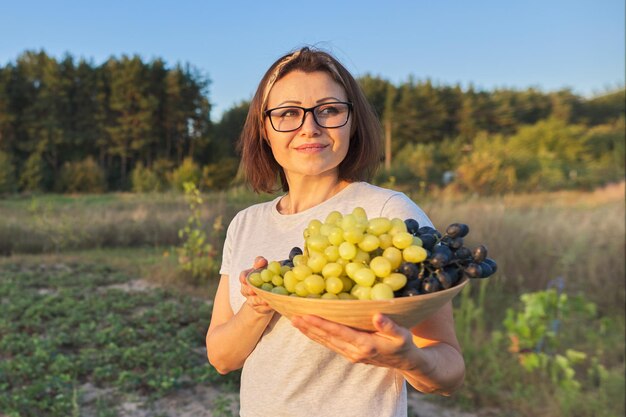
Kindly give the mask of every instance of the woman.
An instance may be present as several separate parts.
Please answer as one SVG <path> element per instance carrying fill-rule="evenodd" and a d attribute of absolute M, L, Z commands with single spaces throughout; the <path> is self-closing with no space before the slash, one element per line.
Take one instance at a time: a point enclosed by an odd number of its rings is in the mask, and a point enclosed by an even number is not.
<path fill-rule="evenodd" d="M 371 185 L 367 183 L 381 159 L 381 137 L 377 120 L 356 81 L 334 57 L 322 51 L 303 48 L 280 59 L 272 65 L 263 78 L 252 101 L 240 142 L 244 174 L 255 191 L 274 192 L 278 183 L 286 193 L 270 202 L 254 205 L 237 214 L 228 228 L 219 283 L 206 340 L 208 360 L 222 374 L 242 368 L 240 415 L 246 417 L 309 416 L 407 416 L 406 381 L 419 391 L 448 395 L 461 385 L 464 377 L 464 363 L 455 334 L 451 303 L 413 329 L 402 328 L 379 313 L 372 318 L 377 333 L 363 332 L 313 316 L 295 317 L 290 321 L 274 311 L 256 295 L 244 279 L 251 269 L 265 266 L 268 260 L 284 260 L 292 247 L 303 245 L 302 232 L 311 219 L 323 219 L 333 210 L 348 214 L 357 206 L 364 208 L 368 217 L 415 218 L 422 225 L 432 225 L 422 210 L 403 194 Z"/>

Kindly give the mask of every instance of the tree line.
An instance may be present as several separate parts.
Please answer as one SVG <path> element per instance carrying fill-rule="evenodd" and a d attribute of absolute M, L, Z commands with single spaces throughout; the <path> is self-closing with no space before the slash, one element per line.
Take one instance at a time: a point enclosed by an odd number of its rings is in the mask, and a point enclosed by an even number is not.
<path fill-rule="evenodd" d="M 189 64 L 169 66 L 159 58 L 145 62 L 138 56 L 112 57 L 100 65 L 66 54 L 61 60 L 49 56 L 43 51 L 26 51 L 13 62 L 0 68 L 0 191 L 98 191 L 163 189 L 168 183 L 179 183 L 191 177 L 206 188 L 222 188 L 228 186 L 237 169 L 236 141 L 246 116 L 249 102 L 243 101 L 227 110 L 218 122 L 211 123 L 210 77 Z M 464 89 L 457 85 L 436 85 L 429 81 L 411 78 L 397 85 L 379 76 L 364 75 L 359 82 L 381 120 L 387 142 L 386 168 L 381 175 L 408 180 L 417 178 L 428 183 L 441 182 L 443 171 L 457 171 L 477 144 L 501 142 L 540 122 L 548 130 L 580 127 L 576 134 L 600 156 L 611 153 L 613 159 L 620 157 L 623 147 L 619 123 L 624 117 L 624 89 L 590 99 L 584 98 L 567 89 L 549 92 L 533 88 L 484 90 L 471 86 Z M 588 133 L 598 129 L 612 132 L 608 138 L 592 139 Z"/>

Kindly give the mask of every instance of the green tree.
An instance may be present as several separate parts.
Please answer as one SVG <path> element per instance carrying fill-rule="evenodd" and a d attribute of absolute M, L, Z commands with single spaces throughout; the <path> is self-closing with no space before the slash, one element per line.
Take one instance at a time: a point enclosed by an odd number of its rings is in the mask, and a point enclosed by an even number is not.
<path fill-rule="evenodd" d="M 8 153 L 0 150 L 0 194 L 6 194 L 15 192 L 16 190 L 15 169 Z"/>
<path fill-rule="evenodd" d="M 45 163 L 40 152 L 33 152 L 28 158 L 20 174 L 19 181 L 19 188 L 24 191 L 35 192 L 41 191 L 44 189 L 44 185 L 43 181 L 44 179 Z"/>

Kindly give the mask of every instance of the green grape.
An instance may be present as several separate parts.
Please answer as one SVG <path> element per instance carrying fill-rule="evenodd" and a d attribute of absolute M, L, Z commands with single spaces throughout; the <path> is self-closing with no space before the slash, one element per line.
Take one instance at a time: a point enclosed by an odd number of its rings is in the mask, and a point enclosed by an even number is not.
<path fill-rule="evenodd" d="M 379 236 L 386 233 L 391 229 L 392 225 L 391 221 L 387 218 L 381 217 L 369 219 L 367 232 L 376 236 Z"/>
<path fill-rule="evenodd" d="M 406 285 L 407 281 L 407 277 L 401 273 L 395 272 L 384 278 L 383 278 L 382 282 L 390 287 L 394 291 L 398 291 Z"/>
<path fill-rule="evenodd" d="M 248 278 L 251 284 L 256 287 L 261 287 L 261 286 L 264 282 L 262 278 L 261 279 L 261 274 L 258 272 L 254 272 L 250 274 Z"/>
<path fill-rule="evenodd" d="M 327 293 L 323 293 L 320 298 L 323 299 L 329 299 L 334 300 L 338 299 L 338 296 L 336 294 L 329 292 L 325 292 Z"/>
<path fill-rule="evenodd" d="M 339 247 L 339 254 L 341 258 L 349 260 L 353 259 L 356 255 L 357 253 L 357 249 L 355 245 L 349 242 L 343 242 Z"/>
<path fill-rule="evenodd" d="M 335 262 L 341 265 L 345 268 L 345 267 L 349 262 L 350 264 L 350 260 L 347 260 L 343 258 L 339 257 Z"/>
<path fill-rule="evenodd" d="M 304 282 L 305 281 L 299 281 L 295 286 L 295 292 L 298 296 L 302 297 L 306 297 L 309 293 Z"/>
<path fill-rule="evenodd" d="M 274 275 L 272 278 L 271 283 L 275 286 L 282 286 L 284 281 L 283 277 L 280 275 Z"/>
<path fill-rule="evenodd" d="M 352 214 L 357 220 L 358 221 L 363 221 L 367 222 L 367 215 L 365 211 L 362 207 L 355 207 L 352 212 Z"/>
<path fill-rule="evenodd" d="M 313 274 L 313 272 L 309 266 L 305 265 L 296 265 L 292 270 L 292 271 L 298 280 L 298 281 L 302 281 L 308 276 Z"/>
<path fill-rule="evenodd" d="M 401 219 L 397 218 L 393 218 L 391 221 L 392 226 L 388 233 L 393 236 L 394 235 L 398 233 L 408 233 L 408 231 L 405 222 Z"/>
<path fill-rule="evenodd" d="M 272 273 L 276 274 L 280 274 L 281 272 L 281 266 L 279 262 L 275 261 L 270 261 L 272 262 L 269 262 L 266 269 L 270 270 Z"/>
<path fill-rule="evenodd" d="M 393 245 L 399 249 L 404 249 L 410 246 L 413 242 L 413 237 L 414 236 L 407 232 L 397 232 L 397 233 L 393 235 L 392 239 Z"/>
<path fill-rule="evenodd" d="M 355 285 L 353 280 L 350 278 L 346 276 L 341 276 L 338 278 L 340 278 L 343 284 L 343 289 L 345 292 L 349 292 L 352 288 Z"/>
<path fill-rule="evenodd" d="M 390 262 L 392 271 L 400 267 L 403 257 L 402 252 L 398 248 L 391 246 L 384 250 L 382 256 Z"/>
<path fill-rule="evenodd" d="M 289 294 L 285 287 L 281 286 L 276 286 L 270 291 L 273 293 L 284 295 L 288 295 Z"/>
<path fill-rule="evenodd" d="M 366 266 L 362 263 L 358 262 L 351 262 L 344 266 L 346 274 L 349 278 L 350 278 L 354 279 L 354 275 L 356 271 Z"/>
<path fill-rule="evenodd" d="M 329 246 L 330 244 L 327 237 L 320 234 L 321 235 L 316 235 L 309 237 L 306 241 L 306 246 L 309 251 L 314 251 L 323 252 L 325 248 Z"/>
<path fill-rule="evenodd" d="M 344 231 L 348 229 L 357 225 L 357 219 L 354 215 L 350 214 L 344 215 L 339 225 Z"/>
<path fill-rule="evenodd" d="M 283 281 L 284 286 L 287 290 L 290 293 L 294 293 L 296 284 L 299 282 L 292 270 L 284 274 Z"/>
<path fill-rule="evenodd" d="M 380 246 L 380 248 L 384 250 L 388 248 L 393 246 L 392 236 L 386 233 L 379 236 Z"/>
<path fill-rule="evenodd" d="M 343 216 L 340 212 L 336 211 L 331 211 L 327 216 L 324 223 L 333 225 L 339 223 L 343 217 Z"/>
<path fill-rule="evenodd" d="M 320 235 L 327 237 L 328 237 L 330 233 L 333 229 L 335 226 L 330 224 L 324 223 L 320 228 Z"/>
<path fill-rule="evenodd" d="M 367 233 L 363 238 L 358 244 L 359 248 L 366 252 L 372 252 L 379 248 L 380 246 L 380 242 L 379 238 L 375 235 Z"/>
<path fill-rule="evenodd" d="M 344 233 L 342 228 L 337 226 L 333 227 L 328 236 L 328 238 L 329 242 L 333 245 L 338 246 L 345 240 L 343 236 Z"/>
<path fill-rule="evenodd" d="M 357 249 L 357 253 L 355 257 L 354 257 L 352 261 L 366 264 L 370 262 L 370 257 L 369 253 L 364 251 L 360 249 Z"/>
<path fill-rule="evenodd" d="M 267 282 L 264 282 L 261 287 L 261 289 L 272 292 L 271 291 L 274 287 L 271 283 Z"/>
<path fill-rule="evenodd" d="M 337 294 L 341 292 L 343 289 L 343 281 L 339 278 L 335 276 L 332 276 L 325 279 L 325 289 L 327 293 Z"/>
<path fill-rule="evenodd" d="M 324 251 L 324 255 L 328 260 L 330 262 L 334 262 L 340 259 L 339 251 L 338 246 L 333 245 L 329 245 Z"/>
<path fill-rule="evenodd" d="M 306 265 L 306 264 L 308 260 L 308 256 L 301 254 L 294 256 L 294 257 L 292 261 L 294 265 L 295 266 L 302 265 Z"/>
<path fill-rule="evenodd" d="M 310 221 L 308 225 L 307 230 L 309 232 L 309 236 L 315 236 L 319 234 L 322 224 L 320 220 L 315 219 Z"/>
<path fill-rule="evenodd" d="M 382 256 L 378 256 L 371 260 L 369 266 L 374 274 L 379 278 L 383 278 L 389 275 L 392 271 L 392 267 L 390 261 L 386 258 Z"/>
<path fill-rule="evenodd" d="M 350 293 L 352 295 L 358 299 L 361 300 L 370 300 L 371 298 L 371 287 L 369 286 L 361 286 L 357 284 L 352 289 Z"/>
<path fill-rule="evenodd" d="M 347 292 L 342 292 L 338 294 L 337 295 L 338 299 L 347 300 L 353 300 L 357 298 L 351 294 Z"/>
<path fill-rule="evenodd" d="M 416 263 L 420 263 L 427 259 L 427 251 L 423 247 L 411 245 L 403 250 L 402 255 L 403 259 L 408 262 Z"/>
<path fill-rule="evenodd" d="M 280 276 L 281 274 L 284 278 L 285 273 L 286 273 L 291 270 L 291 267 L 287 265 L 281 265 Z"/>
<path fill-rule="evenodd" d="M 343 237 L 345 241 L 349 242 L 353 244 L 357 244 L 363 240 L 364 236 L 364 229 L 356 224 L 355 226 L 344 229 Z"/>
<path fill-rule="evenodd" d="M 260 274 L 261 274 L 262 281 L 266 283 L 271 282 L 273 276 L 275 275 L 271 270 L 267 269 L 263 269 Z"/>
<path fill-rule="evenodd" d="M 327 264 L 327 260 L 325 256 L 321 253 L 317 252 L 312 252 L 307 263 L 307 265 L 314 273 L 318 273 L 322 271 L 323 267 Z"/>
<path fill-rule="evenodd" d="M 333 277 L 338 277 L 342 275 L 344 271 L 344 270 L 343 266 L 339 264 L 334 262 L 330 262 L 325 265 L 322 270 L 322 275 L 324 278 Z"/>
<path fill-rule="evenodd" d="M 420 237 L 414 236 L 413 239 L 412 245 L 417 246 L 423 247 L 423 243 Z"/>
<path fill-rule="evenodd" d="M 372 300 L 386 300 L 394 298 L 394 294 L 392 288 L 388 285 L 384 283 L 378 283 L 372 287 L 371 291 L 370 296 Z"/>
<path fill-rule="evenodd" d="M 304 283 L 309 294 L 321 294 L 324 290 L 326 285 L 323 277 L 317 274 L 313 274 L 305 278 Z"/>
<path fill-rule="evenodd" d="M 371 287 L 374 283 L 376 279 L 375 273 L 369 268 L 364 267 L 357 270 L 354 274 L 353 280 L 359 285 L 365 287 Z"/>

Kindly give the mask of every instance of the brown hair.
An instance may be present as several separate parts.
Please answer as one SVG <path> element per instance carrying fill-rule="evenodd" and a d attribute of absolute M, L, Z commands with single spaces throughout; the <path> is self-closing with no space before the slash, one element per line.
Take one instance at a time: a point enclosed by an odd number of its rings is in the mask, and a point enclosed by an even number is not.
<path fill-rule="evenodd" d="M 305 47 L 278 59 L 268 70 L 263 77 L 251 102 L 248 114 L 237 146 L 241 154 L 241 169 L 245 178 L 256 192 L 273 192 L 278 190 L 277 182 L 280 181 L 280 189 L 287 192 L 289 188 L 283 169 L 274 158 L 272 151 L 264 137 L 264 112 L 266 108 L 268 95 L 275 82 L 294 70 L 302 71 L 308 73 L 320 71 L 327 73 L 345 89 L 348 101 L 353 104 L 352 123 L 348 153 L 338 168 L 339 178 L 350 182 L 370 180 L 379 166 L 382 156 L 382 134 L 379 122 L 372 108 L 354 77 L 328 52 Z"/>

